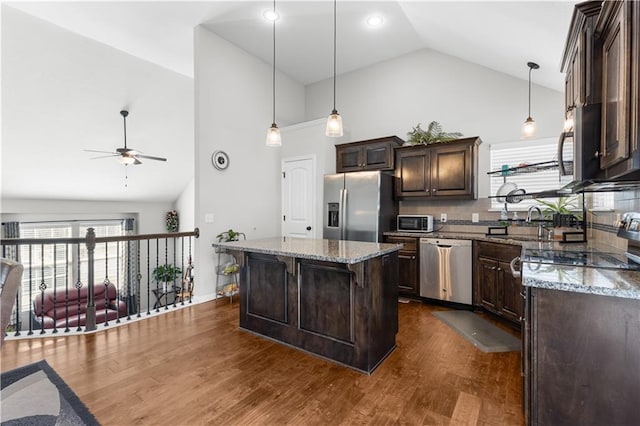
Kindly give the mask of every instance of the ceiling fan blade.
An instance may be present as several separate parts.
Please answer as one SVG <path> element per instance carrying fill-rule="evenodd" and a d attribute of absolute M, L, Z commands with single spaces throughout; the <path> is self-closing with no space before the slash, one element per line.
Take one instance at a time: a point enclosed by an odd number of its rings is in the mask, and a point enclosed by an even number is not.
<path fill-rule="evenodd" d="M 142 164 L 142 162 L 138 160 L 138 159 L 134 157 L 135 161 L 133 164 L 136 165 Z"/>
<path fill-rule="evenodd" d="M 107 154 L 120 155 L 117 152 L 109 151 L 91 150 L 88 150 L 86 149 L 83 151 L 87 152 L 102 153 Z"/>
<path fill-rule="evenodd" d="M 100 156 L 96 157 L 92 157 L 89 159 L 94 159 L 111 158 L 120 156 L 120 154 L 112 154 L 110 155 Z"/>
<path fill-rule="evenodd" d="M 138 154 L 135 156 L 142 158 L 153 160 L 162 161 L 167 161 L 167 159 L 165 158 L 151 156 Z"/>

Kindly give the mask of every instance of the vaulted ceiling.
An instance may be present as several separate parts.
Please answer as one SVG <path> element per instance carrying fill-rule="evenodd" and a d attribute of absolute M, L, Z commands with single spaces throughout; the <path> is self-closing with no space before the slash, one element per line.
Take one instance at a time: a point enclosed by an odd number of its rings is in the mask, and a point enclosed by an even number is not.
<path fill-rule="evenodd" d="M 71 103 L 62 92 L 43 102 L 42 109 L 48 111 L 33 118 L 15 106 L 3 104 L 3 119 L 14 124 L 10 127 L 3 125 L 3 176 L 22 173 L 41 174 L 40 179 L 56 174 L 64 178 L 44 191 L 38 180 L 20 183 L 21 188 L 15 192 L 3 182 L 3 196 L 32 198 L 175 200 L 193 175 L 190 167 L 193 155 L 193 107 L 179 110 L 155 98 L 144 88 L 135 86 L 133 77 L 114 71 L 112 88 L 92 88 L 86 93 L 102 97 L 104 102 L 91 108 Z M 535 61 L 541 66 L 533 75 L 533 83 L 563 91 L 563 77 L 560 71 L 560 60 L 574 1 L 341 1 L 337 3 L 337 73 L 346 73 L 422 49 L 433 49 L 524 80 L 528 77 L 527 61 Z M 184 76 L 186 87 L 193 87 L 193 28 L 199 24 L 268 63 L 272 61 L 272 25 L 261 16 L 274 3 L 247 1 L 179 2 L 80 1 L 76 2 L 20 2 L 3 2 L 14 12 L 3 14 L 3 22 L 17 15 L 34 17 L 139 58 Z M 278 1 L 276 5 L 281 17 L 277 22 L 277 68 L 304 85 L 332 77 L 333 71 L 333 1 Z M 129 167 L 128 188 L 124 190 L 125 179 L 123 167 L 115 163 L 104 167 L 74 159 L 85 149 L 114 149 L 122 145 L 122 122 L 118 112 L 127 106 L 131 111 L 128 124 L 130 146 L 152 155 L 167 156 L 169 160 L 164 166 L 148 160 L 140 169 Z M 38 47 L 37 34 L 26 34 L 24 40 L 3 40 L 3 78 L 7 45 L 16 59 L 21 57 L 21 44 Z M 47 78 L 47 73 L 24 64 L 25 78 Z M 380 15 L 385 22 L 378 28 L 367 27 L 365 19 L 374 14 Z M 69 67 L 69 79 L 91 77 L 74 75 L 72 64 L 60 63 Z M 20 140 L 19 146 L 6 146 L 4 140 Z M 51 54 L 53 63 L 58 63 L 55 52 L 42 52 L 41 56 Z"/>

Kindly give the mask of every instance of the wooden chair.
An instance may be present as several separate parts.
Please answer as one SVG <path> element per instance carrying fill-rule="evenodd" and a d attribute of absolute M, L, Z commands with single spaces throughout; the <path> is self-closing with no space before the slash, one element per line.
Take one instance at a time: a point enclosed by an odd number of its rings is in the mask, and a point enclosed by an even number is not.
<path fill-rule="evenodd" d="M 0 348 L 5 338 L 6 329 L 10 322 L 12 313 L 22 278 L 23 269 L 23 265 L 17 262 L 4 258 L 0 258 L 0 286 L 1 284 L 0 299 L 1 303 L 0 308 L 1 319 L 0 320 Z"/>
<path fill-rule="evenodd" d="M 194 283 L 193 277 L 192 275 L 193 265 L 189 264 L 186 269 L 182 281 L 182 286 L 176 289 L 176 297 L 175 302 L 177 303 L 186 300 L 190 301 L 193 295 Z"/>

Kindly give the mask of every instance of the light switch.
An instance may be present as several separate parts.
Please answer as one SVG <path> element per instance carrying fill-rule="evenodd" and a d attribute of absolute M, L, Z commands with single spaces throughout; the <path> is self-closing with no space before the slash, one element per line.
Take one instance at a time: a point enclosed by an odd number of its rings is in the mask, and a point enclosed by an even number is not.
<path fill-rule="evenodd" d="M 214 221 L 214 214 L 212 213 L 206 213 L 204 219 L 205 223 L 213 223 Z"/>
<path fill-rule="evenodd" d="M 472 213 L 472 222 L 474 223 L 478 223 L 479 221 L 479 213 Z"/>

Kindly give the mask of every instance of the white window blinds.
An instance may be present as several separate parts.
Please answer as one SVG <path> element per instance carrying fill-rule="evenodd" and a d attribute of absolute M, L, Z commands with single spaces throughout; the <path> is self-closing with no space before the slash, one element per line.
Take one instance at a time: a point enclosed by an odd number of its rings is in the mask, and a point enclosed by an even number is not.
<path fill-rule="evenodd" d="M 490 145 L 490 171 L 501 170 L 502 166 L 515 167 L 527 164 L 533 164 L 557 160 L 557 139 L 553 138 L 495 144 Z M 560 177 L 558 168 L 530 173 L 506 176 L 507 182 L 516 184 L 518 188 L 523 189 L 528 193 L 533 193 L 561 188 L 572 180 L 571 176 Z M 592 194 L 594 209 L 613 209 L 613 193 L 608 193 Z M 501 174 L 487 176 L 490 180 L 490 195 L 495 196 L 506 179 Z M 521 210 L 537 204 L 536 199 L 525 199 L 518 204 L 508 204 L 508 210 Z M 495 198 L 491 198 L 491 209 L 502 209 L 504 205 Z"/>

